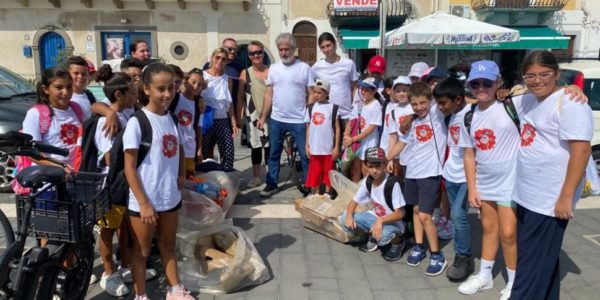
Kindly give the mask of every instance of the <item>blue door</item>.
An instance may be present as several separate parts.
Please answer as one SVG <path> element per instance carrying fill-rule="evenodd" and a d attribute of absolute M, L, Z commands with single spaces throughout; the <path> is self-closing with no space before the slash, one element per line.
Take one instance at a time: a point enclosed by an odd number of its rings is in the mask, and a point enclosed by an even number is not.
<path fill-rule="evenodd" d="M 44 34 L 40 40 L 39 46 L 40 52 L 40 59 L 42 70 L 44 70 L 50 67 L 57 65 L 57 59 L 59 52 L 65 49 L 65 42 L 63 38 L 57 33 L 53 32 L 49 32 Z"/>

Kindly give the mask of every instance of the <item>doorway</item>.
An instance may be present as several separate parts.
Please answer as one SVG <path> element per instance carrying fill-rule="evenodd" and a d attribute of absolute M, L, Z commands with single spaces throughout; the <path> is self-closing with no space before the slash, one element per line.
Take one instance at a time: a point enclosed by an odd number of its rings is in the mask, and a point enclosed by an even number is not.
<path fill-rule="evenodd" d="M 44 34 L 41 38 L 39 43 L 40 59 L 41 69 L 43 70 L 58 65 L 58 60 L 59 54 L 65 50 L 65 41 L 61 35 L 55 32 L 50 31 Z"/>
<path fill-rule="evenodd" d="M 299 59 L 307 63 L 312 66 L 316 62 L 317 54 L 317 29 L 315 25 L 310 22 L 306 21 L 302 21 L 294 26 L 293 33 L 297 41 L 298 47 L 297 54 Z"/>

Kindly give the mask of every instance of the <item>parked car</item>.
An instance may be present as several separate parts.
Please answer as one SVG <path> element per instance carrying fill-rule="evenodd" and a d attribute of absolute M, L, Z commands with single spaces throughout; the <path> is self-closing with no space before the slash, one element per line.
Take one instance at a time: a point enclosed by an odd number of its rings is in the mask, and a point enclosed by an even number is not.
<path fill-rule="evenodd" d="M 36 101 L 36 90 L 34 85 L 29 81 L 5 68 L 0 67 L 0 134 L 10 131 L 16 131 L 20 130 L 27 111 Z M 10 183 L 13 178 L 13 174 L 15 166 L 15 158 L 0 151 L 0 192 L 12 192 Z"/>

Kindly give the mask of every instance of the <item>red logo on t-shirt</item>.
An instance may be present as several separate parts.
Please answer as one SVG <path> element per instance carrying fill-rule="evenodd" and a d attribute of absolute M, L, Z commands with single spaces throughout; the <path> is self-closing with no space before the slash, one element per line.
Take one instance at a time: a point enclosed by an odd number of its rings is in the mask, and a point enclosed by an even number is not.
<path fill-rule="evenodd" d="M 385 126 L 387 127 L 389 126 L 389 122 L 390 114 L 386 114 L 385 117 Z"/>
<path fill-rule="evenodd" d="M 493 130 L 485 128 L 481 129 L 479 129 L 475 131 L 475 133 L 474 137 L 476 141 L 476 145 L 479 149 L 484 151 L 486 150 L 490 150 L 494 148 L 496 142 L 496 138 Z"/>
<path fill-rule="evenodd" d="M 63 142 L 64 143 L 68 145 L 72 145 L 77 143 L 79 129 L 78 126 L 71 124 L 62 124 L 61 126 L 60 133 L 60 137 Z"/>
<path fill-rule="evenodd" d="M 359 122 L 361 131 L 365 129 L 366 123 L 366 119 L 361 116 L 359 118 Z"/>
<path fill-rule="evenodd" d="M 534 127 L 530 124 L 529 123 L 525 123 L 521 132 L 521 146 L 526 147 L 530 146 L 533 142 L 535 139 L 536 135 L 536 131 Z"/>
<path fill-rule="evenodd" d="M 191 113 L 189 111 L 185 110 L 180 110 L 177 116 L 179 124 L 186 126 L 190 125 L 192 122 L 193 117 Z"/>
<path fill-rule="evenodd" d="M 433 131 L 429 124 L 420 124 L 422 125 L 417 125 L 415 128 L 416 137 L 418 141 L 422 143 L 427 141 L 430 140 L 433 135 Z"/>
<path fill-rule="evenodd" d="M 170 158 L 174 156 L 177 152 L 178 144 L 177 139 L 178 138 L 173 135 L 169 134 L 163 136 L 162 146 L 163 146 L 162 152 L 165 157 Z"/>
<path fill-rule="evenodd" d="M 318 125 L 319 125 L 323 124 L 325 120 L 325 116 L 324 114 L 319 112 L 315 112 L 313 115 L 312 120 L 313 124 Z"/>
<path fill-rule="evenodd" d="M 449 127 L 449 132 L 452 139 L 453 144 L 455 145 L 459 144 L 458 143 L 460 132 L 460 125 L 458 124 L 454 124 Z"/>
<path fill-rule="evenodd" d="M 375 213 L 378 217 L 384 217 L 386 214 L 386 210 L 382 205 L 377 202 L 373 201 L 373 209 Z"/>

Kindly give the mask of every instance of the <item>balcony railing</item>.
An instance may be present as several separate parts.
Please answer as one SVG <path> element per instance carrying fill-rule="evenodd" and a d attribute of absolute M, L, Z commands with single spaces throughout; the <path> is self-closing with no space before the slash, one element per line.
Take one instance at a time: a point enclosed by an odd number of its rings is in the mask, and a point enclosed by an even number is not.
<path fill-rule="evenodd" d="M 363 26 L 378 25 L 378 21 L 380 10 L 378 9 L 374 11 L 334 11 L 334 0 L 331 0 L 327 7 L 327 13 L 331 21 L 334 25 L 347 24 L 351 24 L 357 26 Z M 407 17 L 411 15 L 413 8 L 409 0 L 382 0 L 387 2 L 387 20 L 388 26 L 398 26 L 402 24 Z"/>
<path fill-rule="evenodd" d="M 471 3 L 472 9 L 475 11 L 486 10 L 496 11 L 509 10 L 542 10 L 546 11 L 550 10 L 554 11 L 561 10 L 570 0 L 472 0 Z"/>

